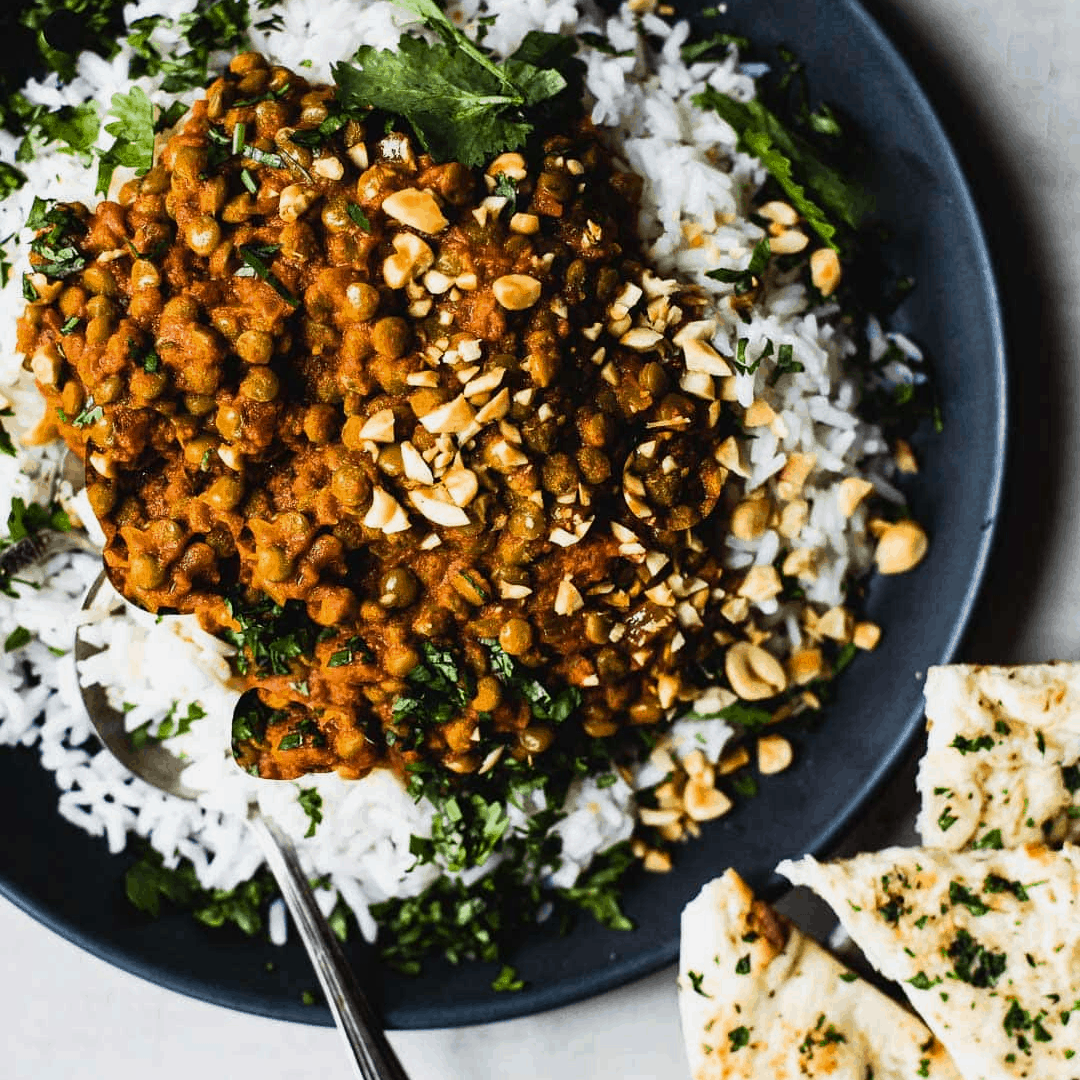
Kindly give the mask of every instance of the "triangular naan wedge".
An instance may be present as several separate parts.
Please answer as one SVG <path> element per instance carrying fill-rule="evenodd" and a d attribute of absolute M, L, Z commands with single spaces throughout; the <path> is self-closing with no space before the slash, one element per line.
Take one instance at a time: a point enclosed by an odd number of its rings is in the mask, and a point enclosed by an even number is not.
<path fill-rule="evenodd" d="M 896 848 L 823 865 L 809 857 L 777 867 L 793 883 L 810 886 L 830 903 L 846 930 L 880 972 L 901 984 L 912 1004 L 945 1045 L 966 1080 L 1076 1080 L 1080 1075 L 1080 1010 L 1080 971 L 1080 849 L 1068 844 L 1059 852 L 1040 846 L 1012 850 L 959 852 Z"/>
<path fill-rule="evenodd" d="M 929 749 L 921 762 L 917 783 L 923 800 L 918 826 L 924 845 L 954 850 L 984 846 L 1017 847 L 1027 843 L 1062 841 L 1070 831 L 1071 814 L 1080 813 L 1080 771 L 1073 768 L 1080 759 L 1080 663 L 1052 663 L 1015 667 L 988 667 L 957 665 L 929 669 L 925 689 Z"/>
<path fill-rule="evenodd" d="M 843 966 L 798 929 L 759 900 L 733 870 L 708 884 L 683 912 L 678 997 L 692 1080 L 803 1080 L 816 1077 L 843 1080 L 915 1080 L 919 1077 L 954 1080 L 960 1077 L 940 1044 L 918 1019 Z"/>

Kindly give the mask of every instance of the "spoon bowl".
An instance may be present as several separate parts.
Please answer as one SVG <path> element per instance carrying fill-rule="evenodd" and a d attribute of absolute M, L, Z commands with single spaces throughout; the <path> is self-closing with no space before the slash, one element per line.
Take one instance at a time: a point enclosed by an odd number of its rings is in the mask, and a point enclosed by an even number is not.
<path fill-rule="evenodd" d="M 134 748 L 125 725 L 124 715 L 109 703 L 105 689 L 99 684 L 85 684 L 79 675 L 79 690 L 88 715 L 96 733 L 105 746 L 128 770 L 159 790 L 186 800 L 195 800 L 201 792 L 186 785 L 182 779 L 186 763 L 162 744 L 151 740 L 139 749 Z M 83 610 L 101 609 L 112 600 L 104 589 L 109 579 L 103 571 L 91 585 L 83 602 Z M 77 667 L 81 662 L 101 653 L 103 649 L 87 641 L 76 629 L 73 654 Z"/>

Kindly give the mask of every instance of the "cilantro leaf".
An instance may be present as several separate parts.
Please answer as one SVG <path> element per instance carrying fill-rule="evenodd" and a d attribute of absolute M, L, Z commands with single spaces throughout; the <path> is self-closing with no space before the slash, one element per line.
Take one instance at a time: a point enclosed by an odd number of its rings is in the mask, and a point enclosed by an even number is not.
<path fill-rule="evenodd" d="M 498 992 L 513 992 L 522 990 L 525 985 L 524 981 L 517 977 L 516 969 L 510 965 L 503 965 L 499 975 L 491 984 L 491 988 Z"/>
<path fill-rule="evenodd" d="M 304 835 L 308 838 L 315 836 L 317 827 L 323 820 L 322 806 L 323 802 L 321 794 L 314 788 L 305 788 L 298 793 L 297 801 L 309 818 L 309 826 Z"/>
<path fill-rule="evenodd" d="M 4 652 L 11 652 L 20 649 L 31 641 L 33 636 L 29 630 L 21 626 L 17 626 L 5 639 L 3 645 Z"/>
<path fill-rule="evenodd" d="M 703 59 L 709 59 L 711 53 L 725 56 L 733 49 L 748 50 L 751 42 L 746 37 L 724 32 L 716 32 L 710 36 L 687 44 L 681 48 L 680 53 L 683 62 L 688 65 Z"/>
<path fill-rule="evenodd" d="M 534 125 L 526 111 L 559 95 L 569 83 L 558 67 L 568 70 L 576 43 L 559 35 L 531 33 L 512 57 L 500 65 L 462 33 L 432 0 L 394 0 L 400 6 L 418 15 L 441 39 L 432 43 L 404 34 L 395 53 L 364 46 L 353 56 L 353 63 L 339 63 L 332 67 L 340 101 L 346 112 L 366 112 L 371 106 L 406 119 L 424 148 L 439 160 L 457 160 L 469 166 L 477 166 L 499 152 L 523 146 Z"/>
<path fill-rule="evenodd" d="M 716 712 L 705 714 L 691 714 L 691 719 L 719 719 L 731 723 L 737 724 L 750 731 L 757 730 L 773 722 L 773 715 L 769 710 L 749 705 L 737 701 Z"/>
<path fill-rule="evenodd" d="M 721 268 L 706 272 L 706 276 L 721 282 L 735 284 L 735 295 L 741 295 L 750 291 L 756 286 L 758 278 L 766 268 L 771 254 L 769 239 L 765 236 L 754 248 L 747 266 L 744 270 L 736 270 Z"/>
<path fill-rule="evenodd" d="M 491 651 L 492 669 L 501 682 L 510 689 L 514 690 L 529 703 L 531 712 L 536 719 L 558 724 L 563 722 L 581 705 L 582 697 L 580 690 L 572 686 L 564 686 L 553 694 L 538 680 L 532 676 L 529 670 L 503 649 L 496 639 L 482 639 L 482 643 Z"/>
<path fill-rule="evenodd" d="M 509 827 L 509 817 L 505 806 L 496 801 L 490 801 L 476 793 L 439 798 L 430 790 L 426 790 L 425 795 L 435 808 L 430 837 L 411 836 L 409 852 L 415 856 L 420 864 L 437 862 L 452 873 L 484 865 Z"/>
<path fill-rule="evenodd" d="M 58 142 L 62 151 L 89 161 L 89 156 L 98 135 L 100 124 L 96 103 L 91 102 L 76 106 L 66 106 L 51 112 L 44 106 L 31 107 L 25 114 L 25 134 L 16 151 L 16 161 L 23 163 L 32 161 L 43 146 Z"/>
<path fill-rule="evenodd" d="M 31 243 L 30 250 L 35 257 L 31 262 L 33 269 L 50 278 L 62 278 L 80 270 L 86 265 L 86 259 L 76 244 L 85 231 L 85 227 L 73 211 L 67 206 L 50 203 L 36 196 L 25 225 L 30 229 L 41 230 Z M 24 280 L 24 295 L 29 295 L 26 287 L 28 283 Z M 30 289 L 37 299 L 36 292 L 31 284 Z"/>
<path fill-rule="evenodd" d="M 829 212 L 852 229 L 857 228 L 863 216 L 871 209 L 872 203 L 868 195 L 821 160 L 806 140 L 787 130 L 779 119 L 758 100 L 740 103 L 709 86 L 691 99 L 699 107 L 717 112 L 737 133 L 739 149 L 758 157 L 798 211 L 827 245 L 836 249 L 836 226 L 828 217 Z"/>
<path fill-rule="evenodd" d="M 105 126 L 105 130 L 114 137 L 113 144 L 100 154 L 95 194 L 107 193 L 115 168 L 119 166 L 135 168 L 140 176 L 149 170 L 153 163 L 155 127 L 154 107 L 143 90 L 135 85 L 127 94 L 117 93 L 112 96 L 109 115 L 116 118 Z"/>
<path fill-rule="evenodd" d="M 266 260 L 278 250 L 278 245 L 249 243 L 240 245 L 238 252 L 244 265 L 234 276 L 254 276 L 264 281 L 283 299 L 292 307 L 298 307 L 300 303 L 299 299 L 291 293 L 269 267 Z"/>
<path fill-rule="evenodd" d="M 478 166 L 499 150 L 512 150 L 523 146 L 532 128 L 515 111 L 524 103 L 521 95 L 507 93 L 504 84 L 461 53 L 408 36 L 403 36 L 397 54 L 363 47 L 353 57 L 358 67 L 341 62 L 333 67 L 333 77 L 339 88 L 339 97 L 346 109 L 361 110 L 371 105 L 406 118 L 425 150 L 441 161 L 456 159 L 468 166 Z"/>
<path fill-rule="evenodd" d="M 9 432 L 5 428 L 0 422 L 0 454 L 15 457 L 17 453 Z M 0 415 L 7 415 L 9 410 L 4 410 Z"/>

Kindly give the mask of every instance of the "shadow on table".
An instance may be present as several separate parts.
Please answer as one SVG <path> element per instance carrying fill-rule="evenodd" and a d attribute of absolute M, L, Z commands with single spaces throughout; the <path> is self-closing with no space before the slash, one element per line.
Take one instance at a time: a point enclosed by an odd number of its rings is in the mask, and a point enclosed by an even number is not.
<path fill-rule="evenodd" d="M 1061 359 L 1066 355 L 1062 299 L 1065 294 L 1053 278 L 1062 271 L 1054 265 L 1046 235 L 1051 223 L 1035 202 L 1032 180 L 1020 171 L 1019 154 L 1009 151 L 1010 130 L 985 109 L 984 89 L 974 84 L 954 54 L 940 55 L 928 27 L 916 26 L 908 16 L 883 0 L 865 0 L 866 6 L 905 55 L 936 108 L 959 155 L 981 215 L 996 272 L 1005 326 L 1009 380 L 1008 449 L 1004 497 L 985 585 L 960 652 L 959 660 L 989 663 L 1034 659 L 1014 654 L 1015 632 L 1046 569 L 1037 554 L 1048 546 L 1055 521 L 1065 508 L 1062 491 L 1067 423 Z"/>
<path fill-rule="evenodd" d="M 1057 517 L 1063 512 L 1064 447 L 1067 432 L 1061 358 L 1065 356 L 1061 289 L 1053 282 L 1054 267 L 1046 239 L 1047 224 L 1033 198 L 1033 184 L 1017 170 L 1016 156 L 1007 150 L 1008 129 L 980 110 L 979 87 L 964 84 L 955 57 L 939 56 L 926 30 L 914 25 L 905 14 L 879 0 L 870 0 L 865 4 L 907 58 L 942 119 L 973 188 L 995 266 L 1004 317 L 1009 378 L 1008 451 L 1004 498 L 985 585 L 958 658 L 970 662 L 1005 662 L 1019 658 L 1012 651 L 1016 629 L 1045 570 L 1037 554 L 1047 546 Z M 914 829 L 916 764 L 924 749 L 922 739 L 834 854 L 839 857 L 892 844 L 916 844 Z"/>

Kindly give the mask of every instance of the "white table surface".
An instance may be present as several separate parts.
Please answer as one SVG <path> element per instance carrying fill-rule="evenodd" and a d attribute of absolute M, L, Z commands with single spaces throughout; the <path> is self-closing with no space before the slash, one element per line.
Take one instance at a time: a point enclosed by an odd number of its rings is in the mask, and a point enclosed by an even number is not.
<path fill-rule="evenodd" d="M 994 245 L 1010 325 L 1016 441 L 1007 507 L 987 589 L 964 652 L 968 659 L 998 662 L 1080 657 L 1080 63 L 1080 6 L 1069 0 L 869 0 L 872 9 L 907 49 L 961 149 Z M 0 1074 L 6 1080 L 181 1080 L 257 1076 L 262 1080 L 343 1079 L 351 1075 L 333 1031 L 264 1020 L 184 998 L 120 972 L 53 935 L 0 899 L 0 1015 L 5 1019 Z M 588 1002 L 527 1019 L 459 1030 L 395 1033 L 390 1037 L 414 1080 L 598 1079 L 682 1080 L 687 1074 L 678 1028 L 673 970 Z"/>

